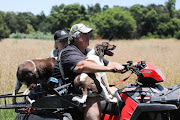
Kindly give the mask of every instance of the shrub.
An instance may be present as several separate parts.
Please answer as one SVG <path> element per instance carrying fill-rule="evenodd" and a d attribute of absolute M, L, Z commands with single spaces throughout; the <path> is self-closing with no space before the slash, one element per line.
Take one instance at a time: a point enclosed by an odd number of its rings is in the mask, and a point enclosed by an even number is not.
<path fill-rule="evenodd" d="M 40 39 L 49 40 L 53 40 L 53 35 L 50 33 L 45 33 L 38 31 L 37 32 L 30 34 L 26 34 L 17 32 L 10 35 L 9 37 L 12 38 L 22 39 L 26 38 L 33 39 Z"/>
<path fill-rule="evenodd" d="M 10 38 L 14 38 L 21 39 L 26 38 L 26 35 L 23 33 L 15 32 L 17 33 L 13 33 L 9 35 Z"/>
<path fill-rule="evenodd" d="M 155 33 L 153 34 L 149 32 L 148 33 L 146 36 L 142 36 L 141 39 L 155 39 L 160 37 Z"/>
<path fill-rule="evenodd" d="M 180 31 L 175 32 L 174 38 L 175 36 L 175 38 L 180 40 Z"/>

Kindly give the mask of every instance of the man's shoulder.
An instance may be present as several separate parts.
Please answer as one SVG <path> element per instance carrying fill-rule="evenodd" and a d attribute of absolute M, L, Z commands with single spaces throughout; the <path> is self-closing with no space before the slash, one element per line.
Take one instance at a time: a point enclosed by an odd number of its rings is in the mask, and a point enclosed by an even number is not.
<path fill-rule="evenodd" d="M 71 54 L 78 55 L 76 54 L 81 55 L 82 53 L 76 46 L 72 45 L 68 45 L 67 47 L 63 49 L 62 54 L 65 55 L 70 55 L 68 54 L 73 55 Z"/>
<path fill-rule="evenodd" d="M 69 50 L 76 50 L 77 48 L 73 45 L 68 45 L 67 47 L 63 49 L 64 51 Z"/>
<path fill-rule="evenodd" d="M 84 55 L 76 46 L 72 45 L 68 45 L 67 47 L 63 49 L 61 53 L 60 52 L 62 64 L 65 63 L 66 65 L 79 62 L 80 61 L 84 60 L 85 56 L 84 58 Z"/>

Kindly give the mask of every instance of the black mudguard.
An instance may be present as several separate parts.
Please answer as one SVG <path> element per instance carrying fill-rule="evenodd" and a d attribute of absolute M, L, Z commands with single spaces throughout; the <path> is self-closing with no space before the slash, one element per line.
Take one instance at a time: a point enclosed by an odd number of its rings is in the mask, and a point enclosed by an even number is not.
<path fill-rule="evenodd" d="M 141 113 L 144 112 L 150 112 L 161 111 L 176 110 L 178 109 L 176 105 L 168 104 L 153 104 L 141 103 L 143 104 L 138 104 L 138 105 L 132 115 L 130 120 L 136 120 Z"/>

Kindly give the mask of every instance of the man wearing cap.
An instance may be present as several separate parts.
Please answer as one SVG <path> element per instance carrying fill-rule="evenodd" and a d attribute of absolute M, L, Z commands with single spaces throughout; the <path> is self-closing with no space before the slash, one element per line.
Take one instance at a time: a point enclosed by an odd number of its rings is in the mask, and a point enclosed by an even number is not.
<path fill-rule="evenodd" d="M 69 38 L 70 44 L 65 48 L 63 50 L 60 57 L 61 61 L 61 63 L 64 73 L 65 77 L 68 77 L 70 81 L 73 81 L 77 75 L 81 74 L 82 73 L 87 73 L 106 72 L 113 72 L 113 69 L 116 68 L 119 72 L 123 70 L 124 68 L 121 64 L 113 62 L 110 62 L 104 59 L 104 62 L 105 66 L 102 66 L 85 60 L 85 58 L 86 54 L 91 50 L 87 48 L 89 45 L 89 38 L 90 40 L 89 34 L 92 30 L 92 28 L 90 28 L 81 23 L 80 24 L 76 24 L 72 26 L 69 35 L 70 35 Z M 100 98 L 98 97 L 89 97 L 87 100 L 86 105 L 88 106 L 85 108 L 84 115 L 84 119 L 87 120 L 99 120 L 100 118 L 101 109 L 100 102 Z M 59 73 L 56 74 L 60 74 L 60 71 L 60 70 L 56 72 L 59 72 Z"/>
<path fill-rule="evenodd" d="M 50 58 L 53 57 L 57 58 L 58 54 L 59 50 L 60 51 L 68 45 L 68 33 L 66 31 L 62 30 L 57 30 L 54 34 L 55 48 L 55 49 L 51 51 L 49 58 L 50 56 Z"/>
<path fill-rule="evenodd" d="M 58 55 L 59 51 L 60 51 L 68 45 L 68 38 L 69 36 L 67 32 L 63 30 L 58 30 L 54 33 L 54 37 L 55 47 L 57 49 L 52 50 L 52 52 L 51 52 L 49 57 L 52 58 L 50 57 L 55 57 L 56 59 L 57 60 Z M 60 84 L 62 84 L 62 83 L 61 79 L 60 81 L 61 75 L 59 72 L 59 66 L 57 61 L 56 62 L 55 60 L 54 71 L 55 72 L 53 72 L 50 80 L 55 78 L 58 82 L 59 81 Z"/>

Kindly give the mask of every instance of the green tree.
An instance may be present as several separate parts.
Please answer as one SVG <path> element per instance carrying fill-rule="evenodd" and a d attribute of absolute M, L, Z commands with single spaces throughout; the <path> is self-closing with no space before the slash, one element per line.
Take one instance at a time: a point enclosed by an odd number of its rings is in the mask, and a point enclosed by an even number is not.
<path fill-rule="evenodd" d="M 46 33 L 51 33 L 52 29 L 52 24 L 47 20 L 43 21 L 38 25 L 38 31 L 40 31 Z"/>
<path fill-rule="evenodd" d="M 109 9 L 109 6 L 108 5 L 104 5 L 102 9 L 103 12 L 108 9 Z"/>
<path fill-rule="evenodd" d="M 5 16 L 4 12 L 1 12 L 0 10 L 0 34 L 1 32 L 0 36 L 0 40 L 4 38 L 7 38 L 9 35 L 10 31 L 5 22 L 4 21 L 4 16 Z"/>
<path fill-rule="evenodd" d="M 82 4 L 81 6 L 78 4 L 70 4 L 72 5 L 68 5 L 58 9 L 61 9 L 59 10 L 58 11 L 56 6 L 56 10 L 52 10 L 51 14 L 48 19 L 50 20 L 50 23 L 52 23 L 52 31 L 50 32 L 54 32 L 58 29 L 64 29 L 68 31 L 71 26 L 73 22 L 79 19 L 82 20 L 87 20 L 89 19 L 89 15 L 88 17 L 87 12 L 84 6 Z"/>
<path fill-rule="evenodd" d="M 158 16 L 157 12 L 153 9 L 152 10 L 147 12 L 147 14 L 145 14 L 144 19 L 142 25 L 142 29 L 143 27 L 142 32 L 143 30 L 143 35 L 148 35 L 146 34 L 150 32 L 151 33 L 155 33 L 158 25 Z"/>
<path fill-rule="evenodd" d="M 141 38 L 140 37 L 142 34 L 142 25 L 143 13 L 144 15 L 143 10 L 144 6 L 138 5 L 139 4 L 135 5 L 131 7 L 130 7 L 129 11 L 130 9 L 131 14 L 134 18 L 136 20 L 137 30 L 137 38 Z"/>
<path fill-rule="evenodd" d="M 58 6 L 57 5 L 53 6 L 51 10 L 51 14 L 53 14 L 55 12 L 60 13 L 61 11 L 65 6 L 66 5 L 62 4 Z"/>
<path fill-rule="evenodd" d="M 167 0 L 169 1 L 165 3 L 166 6 L 169 12 L 169 15 L 172 19 L 174 17 L 175 7 L 176 0 Z"/>
<path fill-rule="evenodd" d="M 145 13 L 142 20 L 143 22 L 143 35 L 151 35 L 157 38 L 158 37 L 164 38 L 169 36 L 173 36 L 171 35 L 169 35 L 169 27 L 168 22 L 171 20 L 168 9 L 164 6 L 162 5 L 158 5 L 152 4 L 147 6 L 148 11 L 146 12 Z"/>
<path fill-rule="evenodd" d="M 94 13 L 98 13 L 101 12 L 101 8 L 99 3 L 96 3 L 93 10 Z"/>
<path fill-rule="evenodd" d="M 167 37 L 169 35 L 168 28 L 169 30 L 169 26 L 167 24 L 170 20 L 169 14 L 167 13 L 161 13 L 157 16 L 159 16 L 158 22 L 159 20 L 159 22 L 156 30 L 158 35 L 163 38 L 163 37 Z"/>
<path fill-rule="evenodd" d="M 118 7 L 116 7 L 112 9 L 109 9 L 101 13 L 98 13 L 96 14 L 92 17 L 91 18 L 92 23 L 96 26 L 98 35 L 102 36 L 102 37 L 107 39 L 108 38 L 111 36 L 115 37 L 116 38 L 125 39 L 129 39 L 134 37 L 136 33 L 136 23 L 134 19 L 130 14 L 130 12 L 126 11 L 122 11 L 124 10 Z"/>
<path fill-rule="evenodd" d="M 179 20 L 180 19 L 180 9 L 176 11 L 176 16 Z"/>
<path fill-rule="evenodd" d="M 161 22 L 161 24 L 160 22 L 157 28 L 157 31 L 158 35 L 162 37 L 163 35 L 164 37 L 168 36 L 169 32 L 168 34 L 169 25 L 168 27 L 167 23 L 165 23 Z"/>
<path fill-rule="evenodd" d="M 180 19 L 174 18 L 172 20 L 171 18 L 169 22 L 162 22 L 158 25 L 157 29 L 157 33 L 162 37 L 164 36 L 165 37 L 172 36 L 170 37 L 176 36 L 174 35 L 178 32 L 176 31 L 180 31 Z"/>
<path fill-rule="evenodd" d="M 51 31 L 53 34 L 56 30 L 60 29 L 64 29 L 66 25 L 67 20 L 66 22 L 65 17 L 65 15 L 61 12 L 63 12 L 63 8 L 66 6 L 63 4 L 59 5 L 61 6 L 57 6 L 57 5 L 52 7 L 51 12 L 51 14 L 47 17 L 47 21 L 52 25 Z M 44 24 L 41 24 L 42 27 Z"/>
<path fill-rule="evenodd" d="M 96 13 L 100 13 L 101 12 L 101 8 L 99 3 L 97 3 L 93 6 L 94 5 L 89 6 L 88 4 L 88 10 L 87 10 L 89 15 L 91 16 Z M 107 5 L 106 7 L 108 7 Z M 106 8 L 105 7 L 105 9 L 106 9 Z"/>
<path fill-rule="evenodd" d="M 175 32 L 174 38 L 175 36 L 175 38 L 180 40 L 180 31 Z"/>
<path fill-rule="evenodd" d="M 170 36 L 171 34 L 172 38 L 176 32 L 179 31 L 180 31 L 180 19 L 174 18 L 170 20 L 171 21 L 167 23 L 168 27 L 168 31 L 167 31 Z"/>
<path fill-rule="evenodd" d="M 27 32 L 27 34 L 31 34 L 35 32 L 35 31 L 32 25 L 31 24 L 27 24 L 26 34 Z"/>
<path fill-rule="evenodd" d="M 91 5 L 92 6 L 88 5 L 88 13 L 91 17 L 94 13 L 93 8 L 93 6 Z"/>
<path fill-rule="evenodd" d="M 36 31 L 40 31 L 46 33 L 50 33 L 52 29 L 52 25 L 50 19 L 47 18 L 49 17 L 46 17 L 43 11 L 40 13 L 41 14 L 36 16 L 37 20 L 36 24 L 37 24 L 35 31 L 36 29 Z M 34 26 L 33 27 L 34 29 Z"/>
<path fill-rule="evenodd" d="M 7 25 L 11 32 L 12 33 L 16 33 L 17 29 L 18 31 L 18 26 L 16 17 L 17 15 L 13 12 L 8 12 L 5 14 L 5 18 L 4 19 Z"/>
<path fill-rule="evenodd" d="M 30 13 L 25 12 L 27 13 L 20 13 L 22 12 L 18 13 L 16 17 L 17 21 L 17 32 L 24 33 L 25 33 L 27 28 L 27 24 L 30 24 L 31 22 L 28 15 Z"/>
<path fill-rule="evenodd" d="M 168 10 L 165 6 L 161 5 L 159 5 L 151 4 L 147 6 L 147 9 L 150 10 L 154 10 L 158 13 L 157 14 L 167 13 L 168 11 Z"/>

